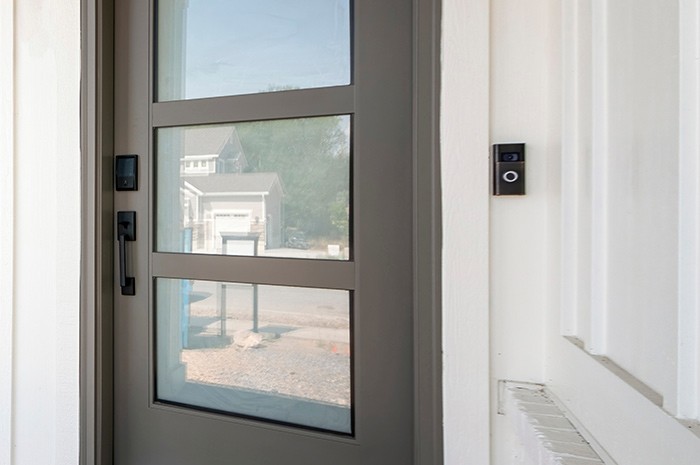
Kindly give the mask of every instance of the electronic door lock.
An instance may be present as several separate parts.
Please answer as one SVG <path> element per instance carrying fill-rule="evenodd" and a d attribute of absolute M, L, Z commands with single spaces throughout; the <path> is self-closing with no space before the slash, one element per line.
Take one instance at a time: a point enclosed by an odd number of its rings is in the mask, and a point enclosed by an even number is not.
<path fill-rule="evenodd" d="M 117 191 L 134 191 L 138 190 L 138 155 L 119 155 L 115 157 L 115 187 Z"/>
<path fill-rule="evenodd" d="M 495 144 L 493 147 L 493 195 L 499 196 L 506 195 L 525 195 L 525 143 L 518 143 L 516 144 Z"/>

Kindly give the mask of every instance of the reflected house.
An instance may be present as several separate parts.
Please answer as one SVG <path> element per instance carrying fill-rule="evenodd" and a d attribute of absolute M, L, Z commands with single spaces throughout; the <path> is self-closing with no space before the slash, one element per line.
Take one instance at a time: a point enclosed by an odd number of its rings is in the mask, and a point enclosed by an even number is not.
<path fill-rule="evenodd" d="M 234 126 L 209 126 L 188 128 L 184 130 L 184 155 L 180 160 L 180 172 L 182 176 L 199 176 L 226 173 L 242 173 L 247 166 L 247 161 L 236 130 Z"/>
<path fill-rule="evenodd" d="M 183 223 L 185 228 L 192 228 L 192 251 L 203 253 L 222 253 L 222 233 L 258 238 L 258 249 L 279 248 L 282 243 L 282 207 L 283 189 L 278 173 L 243 173 L 248 164 L 234 126 L 219 126 L 187 129 L 184 134 L 184 155 L 180 161 L 180 171 L 182 182 Z"/>

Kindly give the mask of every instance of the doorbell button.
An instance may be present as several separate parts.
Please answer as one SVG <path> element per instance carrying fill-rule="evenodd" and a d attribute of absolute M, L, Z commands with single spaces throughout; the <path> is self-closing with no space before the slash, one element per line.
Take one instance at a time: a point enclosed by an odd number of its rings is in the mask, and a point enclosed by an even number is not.
<path fill-rule="evenodd" d="M 515 171 L 506 171 L 502 176 L 502 177 L 505 182 L 512 183 L 518 180 L 519 176 L 519 174 Z"/>

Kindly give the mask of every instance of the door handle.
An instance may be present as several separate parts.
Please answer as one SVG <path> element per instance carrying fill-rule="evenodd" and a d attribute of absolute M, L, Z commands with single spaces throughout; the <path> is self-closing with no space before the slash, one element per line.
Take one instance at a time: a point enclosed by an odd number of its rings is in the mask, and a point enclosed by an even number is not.
<path fill-rule="evenodd" d="M 126 241 L 135 241 L 136 237 L 135 217 L 136 211 L 119 211 L 117 214 L 117 233 L 119 245 L 119 278 L 121 290 L 121 294 L 131 296 L 135 295 L 135 277 L 127 277 L 128 258 L 126 250 Z"/>

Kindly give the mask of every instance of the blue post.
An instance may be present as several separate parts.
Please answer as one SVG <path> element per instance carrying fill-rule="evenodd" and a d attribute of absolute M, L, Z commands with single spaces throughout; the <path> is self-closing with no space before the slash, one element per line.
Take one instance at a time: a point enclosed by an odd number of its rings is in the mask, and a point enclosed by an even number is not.
<path fill-rule="evenodd" d="M 183 348 L 189 348 L 189 337 L 190 303 L 190 297 L 192 289 L 191 281 L 186 279 L 181 281 L 181 339 Z M 192 228 L 183 228 L 183 245 L 182 249 L 184 253 L 190 253 L 192 250 Z"/>

